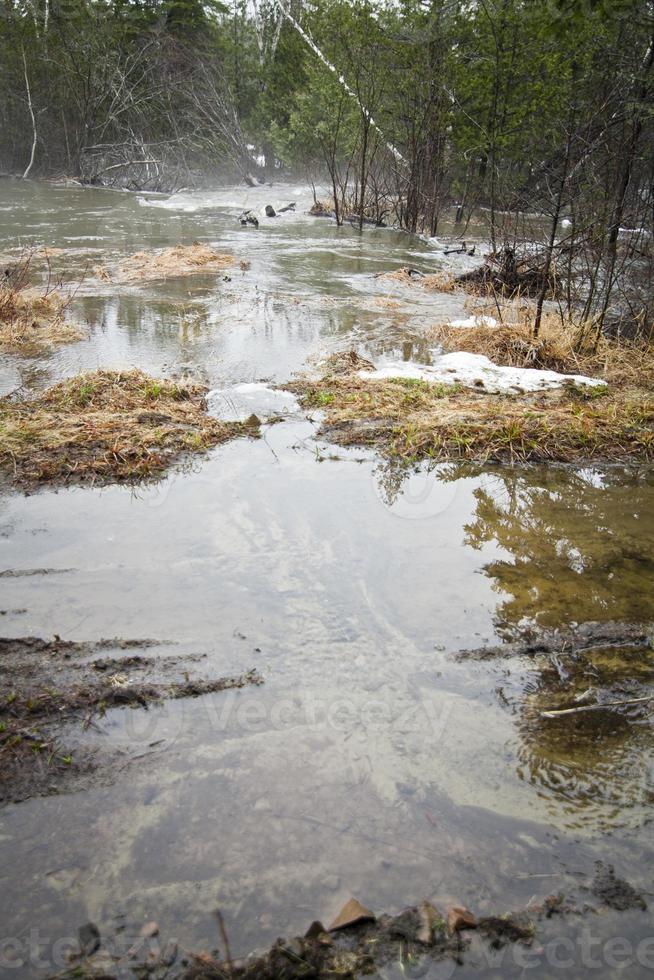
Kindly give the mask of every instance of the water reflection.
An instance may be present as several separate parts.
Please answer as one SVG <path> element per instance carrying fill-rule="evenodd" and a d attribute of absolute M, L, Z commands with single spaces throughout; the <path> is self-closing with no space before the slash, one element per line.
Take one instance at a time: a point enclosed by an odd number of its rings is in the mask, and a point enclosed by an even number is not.
<path fill-rule="evenodd" d="M 606 701 L 627 700 L 647 695 L 654 680 L 654 651 L 640 646 L 604 647 L 561 657 L 560 665 L 542 657 L 529 673 L 517 715 L 519 738 L 517 775 L 550 801 L 551 813 L 563 813 L 566 825 L 573 828 L 591 825 L 607 830 L 642 823 L 654 799 L 654 787 L 651 760 L 654 747 L 654 732 L 651 720 L 652 704 L 634 704 L 616 708 L 583 711 L 554 718 L 543 717 L 541 711 L 560 706 L 592 704 L 597 696 Z"/>
<path fill-rule="evenodd" d="M 377 495 L 394 516 L 424 523 L 424 529 L 456 517 L 456 496 L 466 486 L 473 502 L 470 516 L 462 522 L 464 544 L 485 558 L 479 568 L 497 597 L 493 619 L 500 646 L 472 653 L 472 660 L 482 660 L 491 673 L 487 681 L 514 727 L 512 759 L 519 782 L 533 788 L 556 824 L 571 828 L 602 829 L 641 825 L 654 798 L 651 758 L 654 753 L 653 702 L 626 705 L 547 718 L 542 711 L 607 702 L 626 701 L 650 695 L 654 684 L 654 649 L 644 640 L 634 641 L 633 632 L 645 637 L 654 618 L 654 507 L 654 477 L 641 471 L 618 469 L 483 468 L 448 464 L 410 468 L 387 462 L 376 465 Z M 526 653 L 523 647 L 532 640 L 557 634 L 573 637 L 576 626 L 589 623 L 644 624 L 640 631 L 616 626 L 613 637 L 591 640 L 566 641 L 567 649 Z M 470 663 L 469 653 L 455 657 Z"/>
<path fill-rule="evenodd" d="M 507 641 L 523 635 L 528 628 L 552 629 L 589 620 L 654 621 L 654 590 L 646 586 L 654 581 L 654 521 L 651 475 L 626 470 L 570 470 L 563 468 L 531 471 L 503 469 L 487 479 L 475 490 L 476 508 L 474 519 L 465 528 L 465 544 L 477 549 L 494 540 L 506 553 L 506 557 L 491 562 L 483 569 L 501 598 L 495 614 L 497 632 Z"/>
<path fill-rule="evenodd" d="M 9 207 L 0 234 L 0 250 L 12 250 L 20 242 L 49 248 L 35 252 L 31 267 L 34 280 L 62 277 L 65 289 L 74 293 L 69 315 L 90 326 L 88 339 L 55 351 L 48 356 L 45 383 L 99 366 L 120 369 L 136 366 L 151 373 L 174 374 L 180 363 L 195 367 L 201 377 L 213 386 L 227 381 L 282 380 L 332 351 L 355 346 L 372 359 L 414 359 L 430 363 L 430 345 L 419 334 L 434 323 L 463 314 L 464 296 L 434 293 L 374 278 L 377 272 L 408 264 L 428 270 L 447 261 L 434 247 L 387 229 L 359 234 L 354 228 L 336 228 L 302 212 L 313 201 L 310 189 L 278 186 L 273 193 L 298 201 L 298 211 L 263 224 L 257 233 L 242 229 L 236 218 L 244 206 L 261 206 L 272 190 L 232 188 L 221 191 L 145 201 L 130 195 L 90 189 L 66 189 L 6 180 L 1 191 Z M 198 240 L 233 255 L 237 263 L 227 276 L 194 276 L 135 286 L 105 281 L 98 270 L 133 252 Z M 0 367 L 0 392 L 12 390 L 22 383 L 29 387 L 30 361 L 15 356 Z"/>
<path fill-rule="evenodd" d="M 465 525 L 465 544 L 477 550 L 492 542 L 506 554 L 487 563 L 483 570 L 500 598 L 495 613 L 496 630 L 502 639 L 516 641 L 549 630 L 567 629 L 588 621 L 654 622 L 654 528 L 651 475 L 623 470 L 500 470 L 483 478 L 474 491 L 476 503 L 474 519 Z M 654 799 L 651 762 L 654 740 L 651 718 L 652 703 L 586 711 L 554 718 L 544 718 L 541 711 L 604 701 L 623 701 L 649 694 L 654 680 L 654 653 L 648 645 L 599 646 L 574 653 L 538 654 L 520 660 L 520 672 L 510 669 L 499 694 L 513 708 L 518 736 L 517 775 L 550 801 L 552 815 L 563 813 L 566 826 L 592 825 L 608 828 L 643 819 L 643 811 Z M 462 477 L 460 468 L 451 468 L 442 475 L 451 480 Z"/>
<path fill-rule="evenodd" d="M 167 637 L 207 655 L 207 669 L 227 675 L 256 666 L 267 674 L 256 696 L 267 718 L 287 704 L 289 725 L 217 729 L 226 699 L 175 706 L 184 728 L 159 711 L 146 719 L 161 725 L 162 752 L 117 775 L 110 788 L 6 808 L 2 831 L 11 854 L 2 876 L 16 930 L 35 919 L 55 929 L 103 920 L 125 899 L 196 949 L 215 941 L 215 922 L 208 911 L 220 903 L 236 922 L 232 936 L 243 952 L 326 913 L 333 879 L 333 913 L 351 893 L 380 908 L 439 892 L 473 904 L 490 895 L 526 903 L 535 889 L 530 873 L 556 889 L 568 845 L 550 832 L 581 824 L 593 830 L 643 822 L 650 789 L 651 725 L 643 708 L 545 721 L 539 710 L 567 702 L 593 686 L 622 697 L 651 685 L 651 654 L 642 648 L 596 649 L 574 658 L 459 663 L 452 652 L 584 620 L 653 620 L 654 480 L 628 472 L 454 467 L 409 470 L 373 463 L 363 451 L 316 454 L 313 425 L 297 421 L 271 426 L 260 441 L 231 443 L 160 484 L 132 494 L 120 488 L 2 496 L 2 568 L 69 568 L 66 574 L 2 578 L 5 635 L 60 635 L 75 639 L 121 636 Z M 98 245 L 116 255 L 200 238 L 251 260 L 249 273 L 228 283 L 202 279 L 132 288 L 85 280 L 75 302 L 91 326 L 91 338 L 31 364 L 17 358 L 0 369 L 5 385 L 37 387 L 88 368 L 138 366 L 153 373 L 189 372 L 218 389 L 250 381 L 282 380 L 333 350 L 354 347 L 371 358 L 429 360 L 430 348 L 419 337 L 422 324 L 463 312 L 462 296 L 390 287 L 372 275 L 382 267 L 435 263 L 427 247 L 384 231 L 363 236 L 296 216 L 257 235 L 240 230 L 228 208 L 243 209 L 243 188 L 214 211 L 140 205 L 130 195 L 60 191 L 20 181 L 6 192 L 23 201 L 0 234 L 2 247 L 37 234 L 37 222 L 47 213 L 50 244 L 88 249 Z M 123 728 L 127 714 L 105 718 L 103 731 L 79 733 L 143 755 L 143 744 Z M 313 701 L 353 706 L 342 727 L 295 723 Z M 606 846 L 628 852 L 624 834 Z M 383 724 L 376 723 L 370 704 L 383 706 Z M 643 831 L 635 843 L 650 851 Z M 575 839 L 572 866 L 581 863 Z"/>

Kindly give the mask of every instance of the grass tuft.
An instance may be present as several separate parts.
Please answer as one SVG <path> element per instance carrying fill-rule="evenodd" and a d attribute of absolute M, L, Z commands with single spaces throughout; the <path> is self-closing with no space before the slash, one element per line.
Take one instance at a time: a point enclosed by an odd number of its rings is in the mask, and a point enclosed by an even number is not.
<path fill-rule="evenodd" d="M 58 345 L 75 342 L 83 338 L 86 333 L 78 326 L 66 321 L 66 311 L 67 303 L 62 296 L 55 292 L 34 292 L 23 287 L 8 284 L 0 286 L 0 350 L 5 352 L 31 356 L 47 351 Z"/>
<path fill-rule="evenodd" d="M 232 256 L 221 253 L 210 247 L 196 242 L 189 246 L 179 245 L 173 247 L 145 252 L 138 252 L 122 260 L 113 269 L 102 265 L 94 270 L 101 280 L 123 283 L 134 283 L 161 280 L 204 273 L 219 272 L 234 266 L 235 260 Z"/>
<path fill-rule="evenodd" d="M 153 379 L 139 370 L 125 371 L 99 371 L 68 379 L 32 398 L 0 398 L 0 467 L 19 485 L 33 486 L 45 483 L 86 483 L 137 482 L 158 477 L 172 464 L 191 453 L 202 452 L 233 437 L 257 434 L 247 423 L 217 421 L 206 414 L 204 397 L 207 388 L 197 384 Z"/>
<path fill-rule="evenodd" d="M 459 291 L 461 288 L 453 277 L 445 272 L 440 271 L 430 274 L 416 274 L 416 270 L 410 270 L 407 266 L 396 270 L 381 273 L 375 278 L 385 281 L 398 282 L 413 286 L 418 285 L 426 289 L 443 293 L 451 293 Z"/>
<path fill-rule="evenodd" d="M 446 325 L 431 328 L 427 336 L 449 351 L 463 351 L 485 355 L 496 364 L 552 370 L 562 373 L 581 374 L 603 378 L 609 383 L 654 388 L 654 348 L 639 343 L 603 338 L 598 343 L 590 342 L 591 331 L 562 321 L 559 315 L 549 312 L 543 316 L 538 339 L 533 336 L 533 309 L 527 306 L 508 311 L 510 315 L 517 310 L 520 320 L 493 327 L 483 325 L 467 328 L 457 328 Z"/>

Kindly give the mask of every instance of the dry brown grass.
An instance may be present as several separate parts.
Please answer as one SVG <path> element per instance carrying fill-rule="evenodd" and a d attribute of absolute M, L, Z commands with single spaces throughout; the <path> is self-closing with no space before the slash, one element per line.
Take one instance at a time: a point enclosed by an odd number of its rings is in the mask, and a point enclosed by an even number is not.
<path fill-rule="evenodd" d="M 518 321 L 494 327 L 482 326 L 467 328 L 457 328 L 445 325 L 432 328 L 426 335 L 449 351 L 463 351 L 485 355 L 498 364 L 552 370 L 563 373 L 582 374 L 603 378 L 613 385 L 626 385 L 654 389 L 654 348 L 640 344 L 603 338 L 597 345 L 580 342 L 580 328 L 563 322 L 557 314 L 547 313 L 543 317 L 538 338 L 533 338 L 533 310 L 521 306 Z M 497 312 L 488 307 L 483 311 L 496 316 Z"/>
<path fill-rule="evenodd" d="M 7 285 L 0 287 L 0 349 L 5 352 L 26 355 L 36 355 L 61 344 L 71 343 L 84 338 L 85 332 L 78 326 L 66 321 L 66 301 L 56 292 L 37 292 Z"/>
<path fill-rule="evenodd" d="M 452 293 L 460 289 L 453 277 L 444 272 L 439 271 L 428 275 L 415 274 L 407 266 L 396 270 L 381 273 L 375 277 L 383 281 L 398 282 L 408 285 L 421 287 L 430 290 L 443 293 Z"/>
<path fill-rule="evenodd" d="M 552 261 L 546 277 L 546 258 L 544 252 L 534 253 L 530 250 L 521 252 L 506 246 L 496 252 L 486 255 L 483 263 L 470 271 L 459 274 L 456 278 L 457 285 L 469 292 L 481 296 L 498 296 L 517 298 L 529 296 L 537 297 L 545 285 L 547 299 L 554 299 L 562 293 L 562 284 L 557 272 L 556 261 Z"/>
<path fill-rule="evenodd" d="M 330 375 L 317 382 L 302 381 L 292 385 L 306 408 L 318 408 L 326 412 L 322 435 L 342 445 L 367 445 L 380 449 L 386 456 L 414 460 L 427 458 L 437 460 L 584 462 L 593 460 L 646 462 L 654 459 L 654 397 L 640 389 L 566 389 L 519 396 L 481 394 L 454 386 L 407 379 L 370 380 L 353 375 L 339 376 Z"/>
<path fill-rule="evenodd" d="M 321 366 L 326 375 L 350 375 L 361 370 L 374 370 L 374 366 L 372 362 L 361 356 L 354 350 L 336 352 L 329 356 L 323 361 Z"/>
<path fill-rule="evenodd" d="M 232 256 L 221 253 L 210 247 L 196 242 L 189 246 L 180 245 L 163 249 L 136 253 L 121 261 L 112 269 L 105 266 L 97 267 L 94 271 L 102 280 L 122 283 L 145 282 L 213 272 L 219 272 L 231 267 L 236 263 Z"/>
<path fill-rule="evenodd" d="M 402 305 L 398 301 L 388 297 L 381 296 L 373 298 L 372 305 L 376 308 L 384 310 L 395 311 L 402 310 Z"/>
<path fill-rule="evenodd" d="M 313 216 L 333 216 L 334 210 L 334 203 L 333 198 L 330 200 L 316 200 L 310 209 L 308 213 Z"/>
<path fill-rule="evenodd" d="M 204 396 L 207 388 L 197 384 L 153 379 L 137 369 L 128 372 L 97 371 L 63 381 L 32 399 L 0 398 L 0 468 L 18 484 L 32 486 L 47 483 L 90 483 L 135 482 L 159 476 L 171 465 L 238 435 L 258 433 L 258 426 L 247 423 L 224 423 L 206 415 Z"/>

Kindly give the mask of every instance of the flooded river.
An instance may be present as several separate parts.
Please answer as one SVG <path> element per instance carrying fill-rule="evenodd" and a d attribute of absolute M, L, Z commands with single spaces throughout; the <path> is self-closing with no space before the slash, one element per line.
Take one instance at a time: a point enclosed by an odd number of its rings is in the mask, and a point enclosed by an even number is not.
<path fill-rule="evenodd" d="M 439 466 L 400 472 L 366 451 L 336 450 L 317 439 L 318 422 L 289 405 L 282 422 L 264 428 L 262 439 L 233 441 L 151 487 L 46 490 L 26 496 L 6 489 L 0 497 L 0 573 L 0 606 L 2 635 L 94 640 L 102 637 L 155 638 L 162 647 L 202 655 L 207 675 L 259 670 L 266 684 L 150 708 L 113 710 L 88 729 L 73 727 L 68 743 L 115 752 L 113 772 L 74 791 L 9 805 L 0 811 L 2 935 L 24 943 L 37 925 L 47 960 L 5 975 L 43 976 L 55 971 L 54 945 L 89 920 L 110 932 L 126 921 L 156 920 L 162 933 L 195 950 L 218 945 L 213 909 L 222 908 L 235 954 L 332 917 L 351 894 L 373 908 L 393 910 L 427 897 L 437 904 L 455 900 L 478 910 L 524 906 L 532 898 L 577 888 L 603 859 L 645 894 L 652 891 L 653 730 L 650 711 L 590 712 L 582 720 L 547 722 L 536 710 L 560 702 L 557 670 L 536 656 L 460 656 L 458 652 L 509 643 L 539 629 L 555 630 L 587 621 L 654 622 L 654 476 L 632 470 Z M 71 311 L 89 326 L 89 338 L 38 359 L 2 358 L 0 391 L 35 390 L 86 369 L 138 367 L 157 376 L 196 376 L 224 395 L 242 384 L 282 382 L 333 352 L 354 349 L 377 364 L 400 360 L 428 363 L 434 351 L 424 339 L 425 328 L 467 314 L 462 296 L 384 285 L 374 274 L 407 265 L 426 272 L 474 259 L 443 256 L 438 247 L 386 229 L 358 231 L 307 215 L 311 194 L 293 185 L 158 197 L 0 181 L 0 250 L 34 243 L 64 250 L 67 279 L 80 281 Z M 197 241 L 217 246 L 250 268 L 144 285 L 103 283 L 93 268 L 141 249 Z M 578 691 L 608 679 L 619 691 L 654 677 L 654 651 L 594 650 L 570 681 Z M 602 941 L 620 936 L 635 945 L 652 935 L 652 911 L 597 916 L 583 926 Z M 237 222 L 242 209 L 297 202 L 298 210 L 247 228 Z M 614 976 L 616 968 L 604 957 L 589 963 L 575 946 L 570 975 Z M 502 967 L 468 960 L 455 975 L 526 975 L 508 958 Z M 538 960 L 527 975 L 561 976 L 558 964 Z M 652 955 L 629 965 L 628 977 L 651 976 Z"/>

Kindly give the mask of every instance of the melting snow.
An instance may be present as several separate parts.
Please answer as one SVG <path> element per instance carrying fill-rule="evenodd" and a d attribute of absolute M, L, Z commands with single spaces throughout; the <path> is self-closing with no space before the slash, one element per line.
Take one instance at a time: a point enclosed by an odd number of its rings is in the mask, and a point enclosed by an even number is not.
<path fill-rule="evenodd" d="M 368 379 L 410 378 L 435 383 L 457 383 L 467 387 L 482 388 L 479 382 L 483 382 L 483 388 L 490 392 L 537 391 L 560 387 L 569 380 L 579 385 L 598 386 L 607 384 L 603 380 L 590 378 L 582 375 L 564 375 L 553 371 L 521 368 L 497 365 L 485 356 L 466 352 L 456 352 L 437 357 L 431 367 L 403 362 L 387 364 L 374 371 L 360 371 L 358 376 Z"/>
<path fill-rule="evenodd" d="M 474 315 L 467 318 L 449 321 L 449 326 L 459 328 L 467 328 L 482 327 L 493 328 L 497 326 L 498 322 L 494 317 L 486 315 Z"/>
<path fill-rule="evenodd" d="M 300 410 L 294 395 L 288 392 L 272 389 L 262 382 L 240 383 L 232 387 L 210 391 L 207 396 L 208 411 L 211 415 L 223 421 L 244 421 L 253 414 L 257 415 L 262 421 L 273 416 L 279 417 L 292 414 Z"/>

